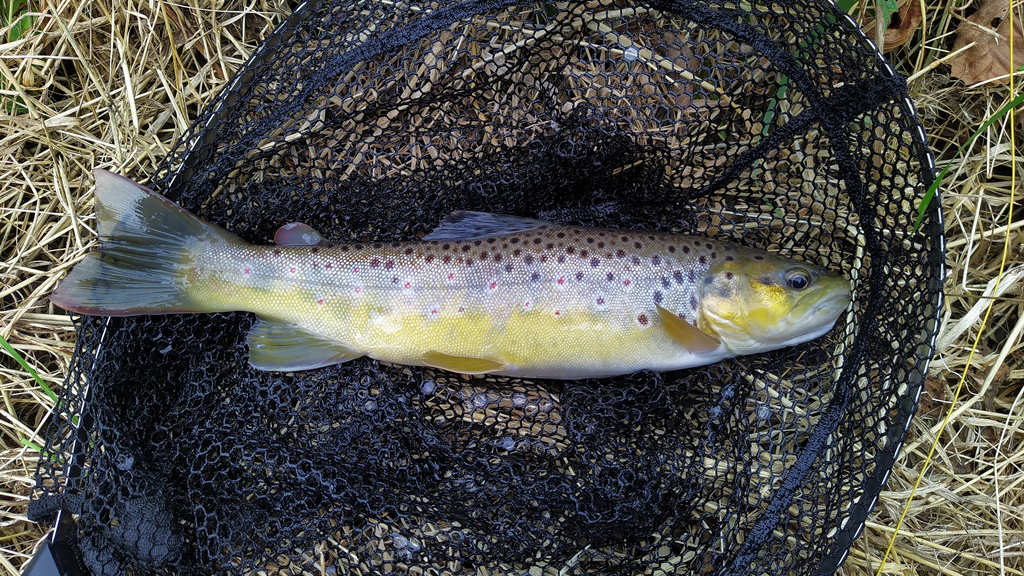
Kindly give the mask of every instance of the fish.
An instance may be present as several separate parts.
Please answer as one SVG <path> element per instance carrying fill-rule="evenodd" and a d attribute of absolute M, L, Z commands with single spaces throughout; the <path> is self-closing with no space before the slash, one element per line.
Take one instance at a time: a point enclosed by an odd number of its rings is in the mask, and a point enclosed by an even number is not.
<path fill-rule="evenodd" d="M 276 231 L 273 245 L 252 245 L 224 228 L 204 221 L 154 191 L 107 170 L 94 170 L 98 248 L 76 264 L 51 295 L 52 303 L 67 311 L 85 315 L 108 316 L 250 312 L 258 317 L 246 337 L 251 367 L 267 371 L 311 370 L 366 357 L 394 364 L 429 367 L 456 373 L 567 380 L 610 377 L 646 370 L 665 372 L 706 365 L 738 356 L 761 353 L 810 341 L 829 332 L 851 300 L 849 284 L 842 274 L 769 252 L 707 237 L 564 225 L 533 218 L 461 210 L 445 216 L 431 233 L 411 241 L 327 245 L 319 232 L 304 223 L 287 223 Z"/>

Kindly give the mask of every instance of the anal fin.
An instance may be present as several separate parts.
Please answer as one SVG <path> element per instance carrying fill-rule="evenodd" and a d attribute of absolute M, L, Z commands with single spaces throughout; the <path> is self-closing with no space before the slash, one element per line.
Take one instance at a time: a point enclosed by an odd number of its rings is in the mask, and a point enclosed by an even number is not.
<path fill-rule="evenodd" d="M 658 313 L 664 327 L 673 339 L 693 353 L 707 353 L 716 350 L 722 343 L 716 338 L 707 334 L 670 311 L 656 304 Z"/>
<path fill-rule="evenodd" d="M 271 320 L 261 320 L 248 332 L 247 341 L 249 349 L 249 364 L 258 369 L 268 371 L 295 371 L 312 369 L 342 363 L 364 355 L 289 323 Z"/>
<path fill-rule="evenodd" d="M 506 365 L 500 362 L 483 358 L 464 357 L 454 356 L 435 351 L 431 351 L 424 354 L 423 359 L 424 364 L 433 367 L 464 374 L 482 374 L 496 371 Z"/>

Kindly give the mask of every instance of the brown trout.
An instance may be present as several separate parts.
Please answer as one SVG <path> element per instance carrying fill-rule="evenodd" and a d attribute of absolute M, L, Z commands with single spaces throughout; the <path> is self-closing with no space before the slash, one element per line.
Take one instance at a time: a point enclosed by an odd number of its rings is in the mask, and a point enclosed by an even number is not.
<path fill-rule="evenodd" d="M 112 173 L 96 170 L 96 210 L 100 249 L 77 264 L 51 297 L 62 308 L 84 314 L 114 316 L 149 314 L 249 311 L 261 318 L 247 336 L 251 364 L 259 369 L 287 371 L 317 368 L 364 356 L 399 364 L 427 366 L 463 373 L 566 379 L 613 376 L 645 369 L 665 371 L 713 363 L 729 357 L 767 351 L 816 339 L 830 330 L 851 299 L 848 284 L 841 276 L 816 266 L 707 238 L 557 225 L 539 220 L 475 212 L 454 212 L 421 241 L 323 246 L 319 234 L 304 224 L 288 224 L 277 231 L 274 247 L 250 245 L 223 229 L 203 221 L 150 190 Z"/>

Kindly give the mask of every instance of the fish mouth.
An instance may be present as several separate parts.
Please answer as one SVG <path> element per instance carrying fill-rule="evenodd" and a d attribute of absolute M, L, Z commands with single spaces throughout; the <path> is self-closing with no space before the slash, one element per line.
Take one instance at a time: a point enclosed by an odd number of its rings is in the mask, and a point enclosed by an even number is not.
<path fill-rule="evenodd" d="M 834 320 L 833 316 L 837 317 L 851 302 L 851 297 L 848 291 L 843 290 L 834 292 L 818 301 L 809 311 L 807 317 L 816 317 L 820 315 L 826 315 Z"/>

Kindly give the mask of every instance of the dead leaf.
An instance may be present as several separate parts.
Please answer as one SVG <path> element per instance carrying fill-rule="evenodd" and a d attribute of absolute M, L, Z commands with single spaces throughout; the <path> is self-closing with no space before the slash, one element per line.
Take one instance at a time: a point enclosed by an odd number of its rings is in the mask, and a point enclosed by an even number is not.
<path fill-rule="evenodd" d="M 883 48 L 883 52 L 890 52 L 908 43 L 922 23 L 921 5 L 919 0 L 908 0 L 893 16 L 889 26 L 885 32 Z"/>
<path fill-rule="evenodd" d="M 970 85 L 991 80 L 1006 75 L 999 82 L 1007 82 L 1010 69 L 1008 6 L 1006 0 L 984 0 L 979 9 L 958 26 L 957 37 L 953 47 L 955 51 L 975 41 L 976 45 L 949 60 L 952 76 Z M 1019 66 L 1024 65 L 1024 20 L 1015 13 L 1014 48 L 1014 61 Z"/>

